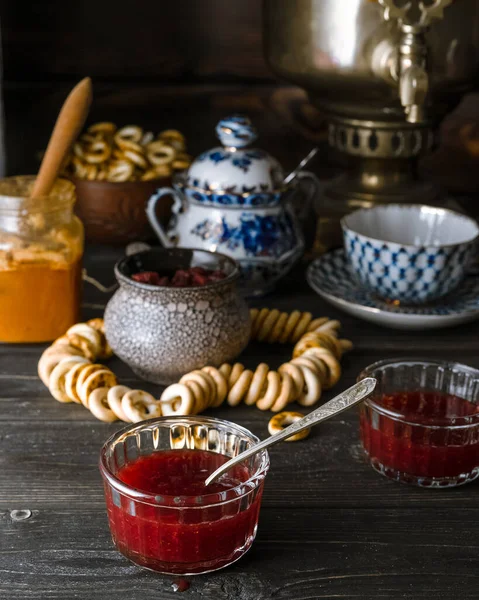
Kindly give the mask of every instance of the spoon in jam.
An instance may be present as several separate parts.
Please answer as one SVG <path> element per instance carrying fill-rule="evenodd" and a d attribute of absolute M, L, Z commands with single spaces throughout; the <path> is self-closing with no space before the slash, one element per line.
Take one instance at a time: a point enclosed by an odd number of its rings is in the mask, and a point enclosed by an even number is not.
<path fill-rule="evenodd" d="M 375 388 L 377 381 L 375 378 L 368 377 L 363 379 L 334 398 L 323 405 L 281 431 L 256 444 L 227 462 L 213 472 L 205 481 L 206 487 L 237 464 L 242 462 L 259 452 L 277 443 L 282 441 L 303 430 L 309 428 L 338 414 L 348 409 L 363 400 L 372 393 Z"/>

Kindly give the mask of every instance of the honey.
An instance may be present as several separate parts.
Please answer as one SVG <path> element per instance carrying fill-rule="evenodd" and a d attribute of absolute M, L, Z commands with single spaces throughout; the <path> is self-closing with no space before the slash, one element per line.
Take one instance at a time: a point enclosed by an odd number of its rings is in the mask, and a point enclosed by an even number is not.
<path fill-rule="evenodd" d="M 79 320 L 79 302 L 81 279 L 81 262 L 77 261 L 59 268 L 48 264 L 24 264 L 13 270 L 0 271 L 0 338 L 0 342 L 43 342 L 50 341 L 60 336 L 73 324 Z"/>
<path fill-rule="evenodd" d="M 15 343 L 48 342 L 60 336 L 79 319 L 81 283 L 81 262 L 83 251 L 83 226 L 73 213 L 73 206 L 75 198 L 73 183 L 58 179 L 49 198 L 31 199 L 28 194 L 34 181 L 34 177 L 15 177 L 0 180 L 0 342 Z"/>

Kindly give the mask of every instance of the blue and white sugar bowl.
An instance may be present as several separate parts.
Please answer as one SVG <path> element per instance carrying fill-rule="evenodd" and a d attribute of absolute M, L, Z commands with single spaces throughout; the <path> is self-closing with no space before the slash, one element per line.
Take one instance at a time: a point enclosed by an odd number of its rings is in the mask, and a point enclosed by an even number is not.
<path fill-rule="evenodd" d="M 478 250 L 479 226 L 475 220 L 457 212 L 443 208 L 423 205 L 392 204 L 357 210 L 342 219 L 345 252 L 350 266 L 360 283 L 382 299 L 413 305 L 433 302 L 452 292 L 461 284 Z"/>
<path fill-rule="evenodd" d="M 307 205 L 318 190 L 316 178 L 310 172 L 300 171 L 290 185 L 284 185 L 284 173 L 278 161 L 262 150 L 250 147 L 258 136 L 248 117 L 233 116 L 221 120 L 216 127 L 216 133 L 222 145 L 202 153 L 192 164 L 187 173 L 177 176 L 173 183 L 174 188 L 159 188 L 150 199 L 147 208 L 148 218 L 164 247 L 178 246 L 222 252 L 238 261 L 241 272 L 240 286 L 245 296 L 261 295 L 272 290 L 277 282 L 287 273 L 304 252 L 304 241 L 298 218 L 293 209 L 292 201 L 297 199 L 296 193 L 304 182 L 303 207 Z M 156 218 L 155 207 L 159 199 L 166 195 L 173 195 L 172 217 L 165 231 Z"/>

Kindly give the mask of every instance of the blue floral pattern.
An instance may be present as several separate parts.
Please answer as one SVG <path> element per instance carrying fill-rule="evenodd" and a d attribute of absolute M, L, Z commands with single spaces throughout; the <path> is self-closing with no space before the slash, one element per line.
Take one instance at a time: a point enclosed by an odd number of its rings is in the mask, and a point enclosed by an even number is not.
<path fill-rule="evenodd" d="M 240 151 L 232 152 L 227 150 L 215 149 L 212 151 L 208 151 L 201 154 L 197 157 L 196 161 L 203 161 L 210 160 L 216 165 L 223 161 L 230 161 L 236 167 L 246 173 L 248 172 L 250 166 L 254 160 L 262 160 L 267 157 L 267 153 L 259 149 L 255 149 L 244 151 Z"/>
<path fill-rule="evenodd" d="M 209 240 L 217 244 L 223 245 L 230 251 L 234 251 L 240 247 L 244 248 L 246 255 L 253 257 L 270 257 L 279 258 L 294 248 L 298 243 L 291 220 L 288 214 L 272 215 L 261 216 L 253 213 L 245 212 L 240 215 L 239 225 L 235 226 L 229 225 L 223 216 L 220 222 L 206 219 L 199 223 L 191 230 L 192 234 L 197 235 L 203 240 Z"/>
<path fill-rule="evenodd" d="M 260 190 L 256 191 L 256 186 L 236 193 L 235 190 L 229 190 L 229 193 L 216 193 L 213 191 L 200 191 L 196 189 L 187 187 L 181 187 L 182 191 L 187 196 L 189 200 L 198 203 L 224 206 L 269 207 L 279 205 L 282 198 L 282 192 L 265 192 Z"/>

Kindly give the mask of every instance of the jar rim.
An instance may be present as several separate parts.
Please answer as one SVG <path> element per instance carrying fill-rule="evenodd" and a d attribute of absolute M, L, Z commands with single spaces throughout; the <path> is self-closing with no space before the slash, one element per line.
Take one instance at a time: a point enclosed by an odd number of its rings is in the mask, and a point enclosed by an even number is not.
<path fill-rule="evenodd" d="M 426 427 L 432 429 L 440 429 L 465 428 L 470 427 L 479 423 L 479 412 L 468 416 L 451 417 L 449 423 L 447 418 L 441 419 L 440 423 L 434 421 L 434 419 L 422 422 L 411 420 L 410 414 L 407 416 L 403 413 L 386 408 L 378 402 L 374 400 L 374 396 L 366 399 L 364 403 L 378 412 L 383 415 L 409 425 Z M 375 372 L 389 366 L 408 366 L 420 365 L 445 368 L 455 372 L 461 372 L 468 373 L 475 377 L 479 382 L 479 369 L 460 363 L 448 361 L 421 359 L 422 358 L 392 359 L 381 360 L 371 364 L 364 368 L 357 377 L 357 382 L 366 377 L 374 377 Z M 433 389 L 427 388 L 418 388 L 418 391 L 436 391 Z"/>
<path fill-rule="evenodd" d="M 177 416 L 161 417 L 131 424 L 121 429 L 109 437 L 104 444 L 100 452 L 99 467 L 102 477 L 120 493 L 137 501 L 156 506 L 165 506 L 169 509 L 183 510 L 188 509 L 204 509 L 210 506 L 227 504 L 243 497 L 254 491 L 263 481 L 269 469 L 270 464 L 268 451 L 264 450 L 260 452 L 261 461 L 255 472 L 251 474 L 247 480 L 225 491 L 198 495 L 175 495 L 161 494 L 161 501 L 156 500 L 158 495 L 140 490 L 132 487 L 122 481 L 112 472 L 107 463 L 107 451 L 121 438 L 134 431 L 138 432 L 157 423 L 165 423 L 176 424 L 187 422 L 203 424 L 221 424 L 229 427 L 247 436 L 255 445 L 260 439 L 247 429 L 233 422 L 216 418 L 196 415 L 194 416 Z M 201 498 L 201 503 L 195 502 L 197 498 Z"/>
<path fill-rule="evenodd" d="M 232 283 L 238 279 L 240 274 L 238 265 L 236 261 L 227 255 L 198 248 L 172 248 L 152 247 L 146 250 L 121 258 L 114 267 L 114 272 L 118 281 L 149 292 L 160 292 L 174 294 L 180 293 L 185 294 L 189 291 L 206 290 Z M 202 254 L 218 261 L 222 260 L 230 265 L 232 269 L 223 279 L 205 284 L 178 288 L 163 286 L 157 286 L 136 281 L 122 271 L 127 262 L 134 260 L 135 257 L 147 256 L 148 254 L 167 255 L 172 255 L 177 254 L 178 258 L 190 256 L 191 259 L 195 254 Z M 178 266 L 177 268 L 186 268 Z"/>
<path fill-rule="evenodd" d="M 7 177 L 0 179 L 0 213 L 8 213 L 15 214 L 21 211 L 28 210 L 28 212 L 40 212 L 45 213 L 57 211 L 74 204 L 75 200 L 75 184 L 66 178 L 59 177 L 55 182 L 50 194 L 46 196 L 31 198 L 30 193 L 36 179 L 36 175 L 20 175 Z"/>

